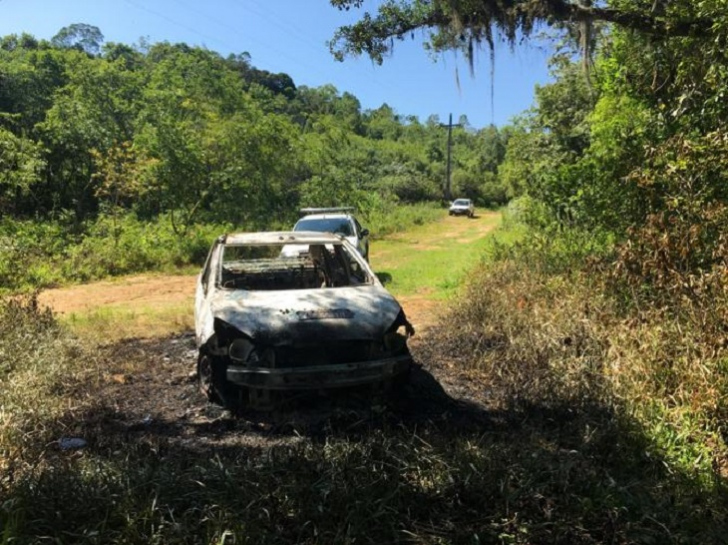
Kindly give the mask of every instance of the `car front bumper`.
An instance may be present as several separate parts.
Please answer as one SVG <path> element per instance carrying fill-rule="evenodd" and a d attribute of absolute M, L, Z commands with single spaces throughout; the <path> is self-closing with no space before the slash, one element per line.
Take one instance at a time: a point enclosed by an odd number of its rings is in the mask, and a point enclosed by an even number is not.
<path fill-rule="evenodd" d="M 449 212 L 452 215 L 469 215 L 472 211 L 468 209 L 450 209 Z"/>
<path fill-rule="evenodd" d="M 227 380 L 237 385 L 268 390 L 299 390 L 322 389 L 355 386 L 385 381 L 408 371 L 413 362 L 410 354 L 370 361 L 351 363 L 302 367 L 272 368 L 233 366 L 227 367 Z"/>

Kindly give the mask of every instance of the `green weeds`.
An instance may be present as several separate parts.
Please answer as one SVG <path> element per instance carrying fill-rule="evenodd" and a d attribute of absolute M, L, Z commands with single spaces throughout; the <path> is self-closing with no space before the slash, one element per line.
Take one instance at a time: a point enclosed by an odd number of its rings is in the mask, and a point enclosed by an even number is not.
<path fill-rule="evenodd" d="M 481 260 L 484 253 L 494 244 L 495 230 L 500 221 L 500 214 L 490 212 L 480 213 L 476 219 L 442 217 L 444 213 L 440 210 L 439 215 L 440 221 L 430 223 L 410 229 L 402 236 L 394 235 L 377 242 L 372 248 L 371 264 L 386 281 L 387 288 L 397 295 L 406 295 L 425 292 L 435 298 L 442 299 L 454 294 L 462 283 L 468 271 Z M 444 227 L 443 222 L 456 223 L 457 229 L 450 225 Z"/>
<path fill-rule="evenodd" d="M 728 374 L 726 370 L 726 348 L 709 335 L 717 329 L 707 317 L 722 316 L 728 302 L 718 296 L 700 311 L 701 301 L 673 301 L 672 306 L 656 306 L 644 298 L 624 303 L 623 292 L 615 289 L 614 279 L 603 272 L 609 244 L 586 240 L 566 231 L 549 239 L 528 236 L 524 243 L 497 251 L 497 261 L 485 262 L 471 276 L 468 288 L 444 320 L 449 325 L 435 330 L 428 342 L 432 348 L 431 358 L 446 358 L 477 374 L 479 380 L 501 394 L 504 408 L 528 414 L 550 411 L 588 421 L 595 408 L 623 424 L 591 427 L 583 432 L 600 438 L 597 443 L 617 445 L 635 441 L 642 446 L 631 453 L 619 453 L 620 458 L 660 459 L 669 475 L 680 476 L 679 482 L 668 484 L 671 502 L 711 506 L 702 514 L 724 521 L 728 515 L 725 507 L 728 452 L 724 423 L 728 413 Z M 679 542 L 679 534 L 692 543 L 691 533 L 677 520 L 664 524 L 671 534 L 668 541 Z M 634 474 L 631 487 L 642 488 L 651 478 Z M 716 533 L 710 542 L 721 542 Z M 591 255 L 591 263 L 582 256 Z"/>
<path fill-rule="evenodd" d="M 202 224 L 190 226 L 184 233 L 175 233 L 171 224 L 162 218 L 155 222 L 140 221 L 132 212 L 120 217 L 101 215 L 94 221 L 74 229 L 62 222 L 25 222 L 6 219 L 0 223 L 0 289 L 7 292 L 26 291 L 72 283 L 87 282 L 108 277 L 151 271 L 176 272 L 193 269 L 197 270 L 201 266 L 214 239 L 225 232 L 246 231 L 245 225 Z M 395 205 L 370 209 L 362 219 L 375 239 L 434 221 L 442 217 L 442 210 L 435 205 L 420 204 L 409 206 Z M 271 229 L 292 228 L 272 220 Z"/>
<path fill-rule="evenodd" d="M 364 226 L 370 230 L 372 238 L 377 240 L 387 235 L 403 232 L 419 226 L 435 222 L 442 218 L 442 208 L 432 203 L 421 203 L 406 206 L 393 204 L 388 206 L 373 207 L 366 212 L 361 219 Z"/>

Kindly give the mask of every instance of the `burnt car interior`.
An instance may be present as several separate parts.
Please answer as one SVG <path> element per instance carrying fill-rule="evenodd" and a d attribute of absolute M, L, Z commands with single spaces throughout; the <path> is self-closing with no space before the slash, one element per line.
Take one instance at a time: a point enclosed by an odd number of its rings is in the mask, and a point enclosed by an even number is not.
<path fill-rule="evenodd" d="M 308 289 L 341 287 L 371 283 L 366 273 L 342 245 L 330 245 L 330 249 L 323 244 L 302 245 L 301 251 L 284 253 L 279 245 L 253 246 L 226 245 L 223 254 L 220 282 L 222 288 L 255 291 Z"/>

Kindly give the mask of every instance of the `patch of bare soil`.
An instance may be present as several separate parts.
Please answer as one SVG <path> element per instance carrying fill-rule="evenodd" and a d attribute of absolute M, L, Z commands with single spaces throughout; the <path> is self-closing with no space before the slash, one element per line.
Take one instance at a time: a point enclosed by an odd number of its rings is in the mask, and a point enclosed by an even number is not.
<path fill-rule="evenodd" d="M 182 303 L 193 300 L 196 279 L 196 275 L 173 275 L 163 276 L 137 275 L 110 281 L 104 281 L 70 287 L 48 290 L 40 294 L 39 301 L 42 305 L 49 306 L 58 314 L 66 314 L 74 312 L 87 311 L 103 307 L 113 307 L 119 305 L 127 305 L 131 302 L 140 306 L 151 306 L 157 304 L 168 305 L 177 302 Z"/>
<path fill-rule="evenodd" d="M 193 334 L 161 339 L 127 340 L 103 348 L 107 366 L 83 415 L 76 415 L 76 421 L 84 422 L 81 429 L 76 428 L 92 446 L 96 443 L 99 448 L 113 449 L 113 445 L 135 441 L 147 442 L 163 439 L 167 445 L 177 445 L 194 450 L 223 447 L 265 448 L 338 433 L 352 434 L 365 433 L 375 426 L 415 425 L 447 421 L 447 425 L 480 426 L 495 424 L 498 418 L 492 410 L 493 404 L 483 383 L 445 366 L 439 367 L 436 363 L 419 361 L 408 384 L 391 391 L 370 387 L 321 392 L 281 394 L 276 400 L 274 409 L 267 412 L 247 410 L 235 415 L 208 401 L 198 390 L 193 374 L 197 356 Z M 416 360 L 421 360 L 416 343 L 412 352 Z"/>

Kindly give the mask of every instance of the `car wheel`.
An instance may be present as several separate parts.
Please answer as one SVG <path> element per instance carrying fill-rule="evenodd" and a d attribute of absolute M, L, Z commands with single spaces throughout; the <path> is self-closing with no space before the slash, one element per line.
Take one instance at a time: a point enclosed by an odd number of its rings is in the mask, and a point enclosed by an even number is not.
<path fill-rule="evenodd" d="M 226 408 L 231 409 L 239 408 L 240 390 L 228 382 L 225 375 L 225 367 L 222 361 L 209 355 L 210 354 L 200 353 L 197 365 L 197 378 L 198 388 L 205 397 L 210 402 L 219 404 Z"/>
<path fill-rule="evenodd" d="M 398 399 L 398 398 L 407 397 L 409 392 L 413 374 L 413 370 L 414 364 L 411 364 L 405 371 L 401 372 L 387 380 L 384 384 L 384 391 L 388 397 Z"/>

